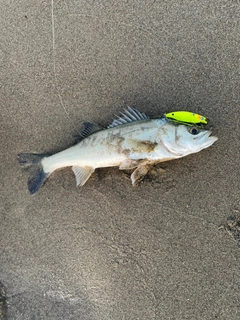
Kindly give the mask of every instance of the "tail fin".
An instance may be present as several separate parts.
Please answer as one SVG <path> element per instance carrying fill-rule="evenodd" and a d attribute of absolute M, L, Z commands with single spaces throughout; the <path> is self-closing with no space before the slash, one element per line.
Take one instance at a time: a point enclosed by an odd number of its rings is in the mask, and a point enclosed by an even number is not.
<path fill-rule="evenodd" d="M 45 173 L 43 169 L 41 161 L 46 155 L 37 154 L 25 153 L 22 153 L 18 154 L 18 160 L 20 164 L 20 166 L 29 170 L 30 174 L 28 181 L 28 187 L 30 194 L 35 194 L 44 183 L 49 175 L 49 173 Z"/>

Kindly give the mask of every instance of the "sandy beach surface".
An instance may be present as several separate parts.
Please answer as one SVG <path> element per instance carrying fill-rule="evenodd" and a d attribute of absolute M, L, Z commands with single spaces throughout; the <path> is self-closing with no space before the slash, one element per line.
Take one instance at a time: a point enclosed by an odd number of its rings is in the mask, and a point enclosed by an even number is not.
<path fill-rule="evenodd" d="M 0 320 L 72 319 L 81 320 L 168 320 L 199 319 L 240 320 L 240 164 L 239 158 L 240 142 L 240 3 L 234 0 L 148 1 L 32 1 L 2 1 L 0 16 L 0 72 L 1 76 L 0 97 L 1 178 L 0 203 Z M 154 118 L 174 110 L 189 110 L 205 115 L 210 119 L 210 126 L 219 140 L 210 148 L 181 159 L 164 163 L 153 168 L 138 187 L 132 188 L 128 173 L 111 168 L 97 170 L 83 188 L 77 188 L 72 171 L 68 168 L 54 173 L 36 195 L 30 196 L 27 187 L 28 174 L 22 171 L 17 161 L 17 154 L 21 152 L 43 153 L 60 151 L 73 144 L 83 121 L 94 121 L 104 126 L 108 125 L 119 111 L 123 100 Z"/>

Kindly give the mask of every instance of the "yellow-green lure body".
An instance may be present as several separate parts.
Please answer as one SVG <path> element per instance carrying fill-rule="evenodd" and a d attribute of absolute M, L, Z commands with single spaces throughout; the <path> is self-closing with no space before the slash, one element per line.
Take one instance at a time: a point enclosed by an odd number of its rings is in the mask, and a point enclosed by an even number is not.
<path fill-rule="evenodd" d="M 165 114 L 165 116 L 166 118 L 174 121 L 179 122 L 186 124 L 193 125 L 193 124 L 198 125 L 207 124 L 207 118 L 201 115 L 194 113 L 186 111 L 176 111 Z"/>

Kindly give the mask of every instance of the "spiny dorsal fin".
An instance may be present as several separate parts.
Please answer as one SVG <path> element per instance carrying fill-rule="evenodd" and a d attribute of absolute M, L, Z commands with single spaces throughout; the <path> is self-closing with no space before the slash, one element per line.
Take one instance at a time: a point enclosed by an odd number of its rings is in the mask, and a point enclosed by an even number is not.
<path fill-rule="evenodd" d="M 137 109 L 129 107 L 126 103 L 124 103 L 125 107 L 124 112 L 121 112 L 121 116 L 118 116 L 111 124 L 107 126 L 107 128 L 111 128 L 120 125 L 136 121 L 139 121 L 149 119 L 149 117 L 144 113 L 139 112 Z"/>
<path fill-rule="evenodd" d="M 97 124 L 88 122 L 84 122 L 83 125 L 84 127 L 80 134 L 80 136 L 78 138 L 78 142 L 84 139 L 94 133 L 103 129 L 102 127 Z"/>

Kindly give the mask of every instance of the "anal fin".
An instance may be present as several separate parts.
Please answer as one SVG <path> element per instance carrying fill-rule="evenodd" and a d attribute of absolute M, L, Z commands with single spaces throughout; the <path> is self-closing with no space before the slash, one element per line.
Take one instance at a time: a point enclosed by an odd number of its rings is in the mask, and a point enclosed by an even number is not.
<path fill-rule="evenodd" d="M 92 173 L 93 173 L 95 169 L 91 167 L 87 167 L 73 166 L 72 169 L 73 173 L 74 172 L 76 180 L 76 185 L 79 186 L 83 186 L 90 177 Z"/>

